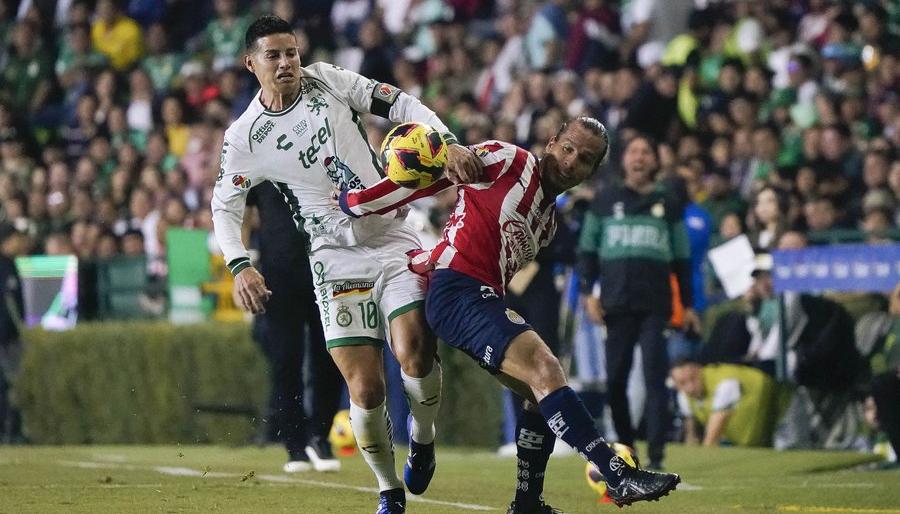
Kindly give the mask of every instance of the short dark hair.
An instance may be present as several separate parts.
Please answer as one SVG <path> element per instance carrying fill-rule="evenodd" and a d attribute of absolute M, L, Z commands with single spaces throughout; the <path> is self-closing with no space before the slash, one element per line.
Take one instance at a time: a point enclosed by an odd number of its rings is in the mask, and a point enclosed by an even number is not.
<path fill-rule="evenodd" d="M 264 15 L 253 22 L 248 28 L 245 35 L 245 47 L 248 51 L 252 49 L 258 39 L 273 34 L 280 34 L 282 33 L 293 34 L 293 30 L 288 22 L 274 15 Z"/>
<path fill-rule="evenodd" d="M 660 159 L 658 143 L 654 137 L 646 133 L 641 132 L 637 132 L 624 143 L 622 156 L 625 152 L 631 145 L 631 144 L 638 140 L 644 140 L 650 148 L 657 162 L 657 169 L 660 165 Z"/>
<path fill-rule="evenodd" d="M 558 140 L 568 129 L 572 123 L 577 123 L 594 135 L 601 137 L 605 145 L 605 147 L 594 166 L 592 171 L 596 171 L 600 165 L 604 163 L 609 153 L 610 147 L 609 136 L 606 127 L 600 121 L 595 118 L 586 116 L 583 116 L 567 121 L 562 124 L 554 138 Z"/>

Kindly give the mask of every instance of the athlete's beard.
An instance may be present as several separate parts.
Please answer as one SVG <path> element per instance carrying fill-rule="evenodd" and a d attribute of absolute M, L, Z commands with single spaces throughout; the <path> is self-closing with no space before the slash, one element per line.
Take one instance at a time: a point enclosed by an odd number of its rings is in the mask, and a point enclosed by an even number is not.
<path fill-rule="evenodd" d="M 553 154 L 549 153 L 544 155 L 539 164 L 541 181 L 545 189 L 557 194 L 561 192 L 565 188 L 564 184 L 560 184 L 560 168 L 559 163 Z"/>

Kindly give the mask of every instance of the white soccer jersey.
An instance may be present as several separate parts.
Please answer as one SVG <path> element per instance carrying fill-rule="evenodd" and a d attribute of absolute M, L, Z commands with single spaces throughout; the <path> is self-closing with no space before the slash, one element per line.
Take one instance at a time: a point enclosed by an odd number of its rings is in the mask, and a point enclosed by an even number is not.
<path fill-rule="evenodd" d="M 334 205 L 332 198 L 335 189 L 361 189 L 376 183 L 384 176 L 376 154 L 368 143 L 366 132 L 361 123 L 361 113 L 374 113 L 397 123 L 415 121 L 430 124 L 455 142 L 453 136 L 435 114 L 416 99 L 391 86 L 326 63 L 317 63 L 301 69 L 301 93 L 292 105 L 279 112 L 270 112 L 261 104 L 259 92 L 245 112 L 226 130 L 219 173 L 214 190 L 212 210 L 216 236 L 230 269 L 235 272 L 247 265 L 248 254 L 241 240 L 241 226 L 248 189 L 266 180 L 271 181 L 284 195 L 291 208 L 295 222 L 309 234 L 311 250 L 326 246 L 353 246 L 404 222 L 396 217 L 373 216 L 357 219 L 347 215 Z"/>

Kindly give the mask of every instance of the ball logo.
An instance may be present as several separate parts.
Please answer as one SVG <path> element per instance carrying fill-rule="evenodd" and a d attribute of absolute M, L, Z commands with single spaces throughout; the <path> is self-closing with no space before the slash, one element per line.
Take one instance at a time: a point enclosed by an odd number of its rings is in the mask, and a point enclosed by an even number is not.
<path fill-rule="evenodd" d="M 250 179 L 242 175 L 237 175 L 232 178 L 232 182 L 235 187 L 243 189 L 248 189 L 251 187 L 251 183 Z"/>
<path fill-rule="evenodd" d="M 505 312 L 508 319 L 513 323 L 521 325 L 525 323 L 525 319 L 519 314 L 515 311 L 511 309 L 507 308 Z"/>

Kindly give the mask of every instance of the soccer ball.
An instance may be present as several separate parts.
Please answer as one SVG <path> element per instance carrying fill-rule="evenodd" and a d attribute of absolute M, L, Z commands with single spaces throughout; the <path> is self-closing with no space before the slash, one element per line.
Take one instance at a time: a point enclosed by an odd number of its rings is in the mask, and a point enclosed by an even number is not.
<path fill-rule="evenodd" d="M 447 144 L 441 134 L 431 126 L 421 123 L 404 123 L 393 128 L 384 139 L 380 153 L 381 164 L 388 178 L 395 183 L 406 188 L 421 189 L 430 185 L 441 177 L 448 160 Z"/>
<path fill-rule="evenodd" d="M 585 474 L 589 487 L 600 495 L 601 500 L 607 498 L 607 486 L 603 474 L 595 467 L 591 463 L 587 463 L 585 470 Z M 614 443 L 609 446 L 615 453 L 624 460 L 626 464 L 634 468 L 640 468 L 637 452 L 629 446 L 619 443 Z"/>
<path fill-rule="evenodd" d="M 344 409 L 336 413 L 328 438 L 336 454 L 343 456 L 349 456 L 354 454 L 356 450 L 356 441 L 353 433 L 349 415 L 349 410 Z"/>

